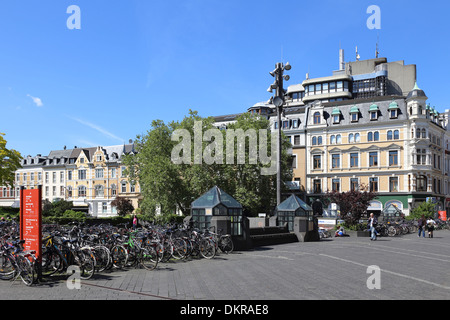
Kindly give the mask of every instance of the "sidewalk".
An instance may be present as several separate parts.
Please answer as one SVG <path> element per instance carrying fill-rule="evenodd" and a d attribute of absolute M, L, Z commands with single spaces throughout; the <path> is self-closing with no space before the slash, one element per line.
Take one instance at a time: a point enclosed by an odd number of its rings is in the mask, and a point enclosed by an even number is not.
<path fill-rule="evenodd" d="M 326 239 L 319 242 L 299 243 L 262 247 L 251 251 L 236 252 L 229 255 L 221 254 L 211 260 L 198 259 L 160 264 L 156 270 L 132 269 L 120 271 L 105 272 L 95 275 L 93 279 L 81 282 L 81 289 L 68 289 L 65 277 L 50 278 L 45 283 L 31 287 L 26 287 L 19 278 L 14 284 L 9 281 L 0 281 L 0 299 L 79 300 L 225 300 L 298 300 L 308 299 L 371 300 L 385 299 L 394 300 L 410 299 L 419 300 L 450 299 L 450 230 L 436 231 L 433 239 L 418 238 L 416 234 L 390 238 L 380 238 L 376 241 L 372 241 L 368 238 L 351 237 Z M 369 266 L 378 266 L 381 271 L 381 290 L 370 290 L 367 285 Z"/>

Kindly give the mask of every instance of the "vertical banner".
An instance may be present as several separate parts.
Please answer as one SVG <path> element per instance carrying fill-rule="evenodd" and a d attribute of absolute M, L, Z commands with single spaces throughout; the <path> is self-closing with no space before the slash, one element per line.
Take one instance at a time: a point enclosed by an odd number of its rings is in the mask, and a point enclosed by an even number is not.
<path fill-rule="evenodd" d="M 31 250 L 36 251 L 36 256 L 39 262 L 40 261 L 42 248 L 41 249 L 42 241 L 42 189 L 40 186 L 39 189 L 34 189 L 26 190 L 21 187 L 20 194 L 20 236 L 21 240 L 25 240 L 24 247 L 25 250 Z"/>
<path fill-rule="evenodd" d="M 445 211 L 440 211 L 438 212 L 439 218 L 439 219 L 443 221 L 447 221 L 447 212 Z"/>

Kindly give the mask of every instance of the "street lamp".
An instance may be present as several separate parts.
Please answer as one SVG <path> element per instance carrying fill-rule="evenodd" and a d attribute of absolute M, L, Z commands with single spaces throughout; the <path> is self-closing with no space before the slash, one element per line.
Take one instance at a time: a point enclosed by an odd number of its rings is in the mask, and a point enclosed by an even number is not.
<path fill-rule="evenodd" d="M 281 152 L 282 148 L 281 133 L 281 115 L 283 111 L 283 107 L 285 100 L 286 90 L 284 90 L 283 85 L 284 80 L 288 82 L 290 78 L 289 75 L 284 75 L 284 70 L 288 71 L 291 70 L 291 66 L 288 61 L 285 65 L 282 63 L 276 63 L 275 70 L 269 73 L 271 76 L 275 78 L 275 82 L 269 87 L 268 92 L 273 92 L 273 90 L 276 90 L 275 95 L 272 100 L 273 105 L 277 108 L 277 118 L 278 126 L 277 131 L 278 141 L 277 164 L 277 207 L 281 202 Z"/>

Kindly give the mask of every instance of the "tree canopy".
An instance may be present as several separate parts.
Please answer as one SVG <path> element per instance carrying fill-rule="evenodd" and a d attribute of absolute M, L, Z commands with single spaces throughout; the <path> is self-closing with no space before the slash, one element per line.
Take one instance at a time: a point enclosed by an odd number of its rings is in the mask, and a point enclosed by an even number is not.
<path fill-rule="evenodd" d="M 259 212 L 270 213 L 276 204 L 276 171 L 272 172 L 274 158 L 272 151 L 270 124 L 267 119 L 249 114 L 244 114 L 226 128 L 220 130 L 214 127 L 214 118 L 201 118 L 196 111 L 192 111 L 180 122 L 171 122 L 167 124 L 160 120 L 153 121 L 149 131 L 135 140 L 137 153 L 126 156 L 124 162 L 127 167 L 127 173 L 130 179 L 139 182 L 143 199 L 140 204 L 144 214 L 154 214 L 159 207 L 162 213 L 169 214 L 178 209 L 182 211 L 184 215 L 188 215 L 191 203 L 208 190 L 217 185 L 231 195 L 242 204 L 247 214 L 255 215 Z M 282 168 L 282 181 L 292 180 L 292 172 L 288 155 L 286 151 L 291 145 L 283 139 Z"/>
<path fill-rule="evenodd" d="M 6 146 L 7 142 L 4 138 L 5 134 L 0 132 L 0 186 L 6 186 L 4 185 L 13 186 L 14 184 L 15 177 L 14 175 L 16 170 L 20 168 L 21 166 L 20 162 L 22 158 L 21 154 L 17 151 L 13 149 L 7 149 Z"/>
<path fill-rule="evenodd" d="M 350 226 L 357 225 L 362 216 L 362 215 L 366 213 L 371 201 L 377 198 L 378 194 L 374 192 L 370 191 L 366 185 L 360 185 L 358 190 L 353 190 L 346 192 L 340 192 L 334 191 L 328 192 L 325 196 L 325 202 L 330 203 L 335 203 L 339 206 L 341 218 L 345 221 L 346 225 Z"/>

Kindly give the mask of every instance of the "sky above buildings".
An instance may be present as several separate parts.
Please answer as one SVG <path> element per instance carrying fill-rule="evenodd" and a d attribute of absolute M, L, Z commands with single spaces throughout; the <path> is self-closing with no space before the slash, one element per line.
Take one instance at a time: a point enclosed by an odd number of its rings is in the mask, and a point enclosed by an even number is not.
<path fill-rule="evenodd" d="M 418 86 L 425 91 L 431 105 L 441 112 L 450 108 L 448 91 L 450 68 L 449 54 L 450 50 L 449 25 L 450 5 L 449 1 L 392 1 L 330 0 L 319 1 L 283 0 L 279 1 L 253 0 L 238 1 L 194 0 L 164 1 L 140 0 L 21 0 L 0 2 L 0 132 L 6 133 L 7 147 L 18 150 L 23 155 L 47 155 L 50 151 L 64 148 L 119 145 L 147 132 L 153 120 L 159 119 L 165 122 L 182 120 L 192 108 L 204 117 L 244 112 L 255 103 L 268 100 L 271 94 L 266 91 L 274 79 L 269 75 L 277 62 L 290 62 L 292 69 L 289 73 L 291 79 L 285 86 L 302 83 L 307 72 L 313 77 L 329 76 L 339 68 L 339 48 L 345 49 L 345 62 L 356 61 L 356 45 L 362 60 L 374 58 L 378 38 L 380 56 L 392 61 L 404 60 L 406 64 L 417 64 Z M 374 12 L 366 13 L 371 4 L 380 8 L 380 29 L 368 29 L 367 20 L 375 22 Z M 72 10 L 72 5 L 78 6 L 80 12 Z"/>

